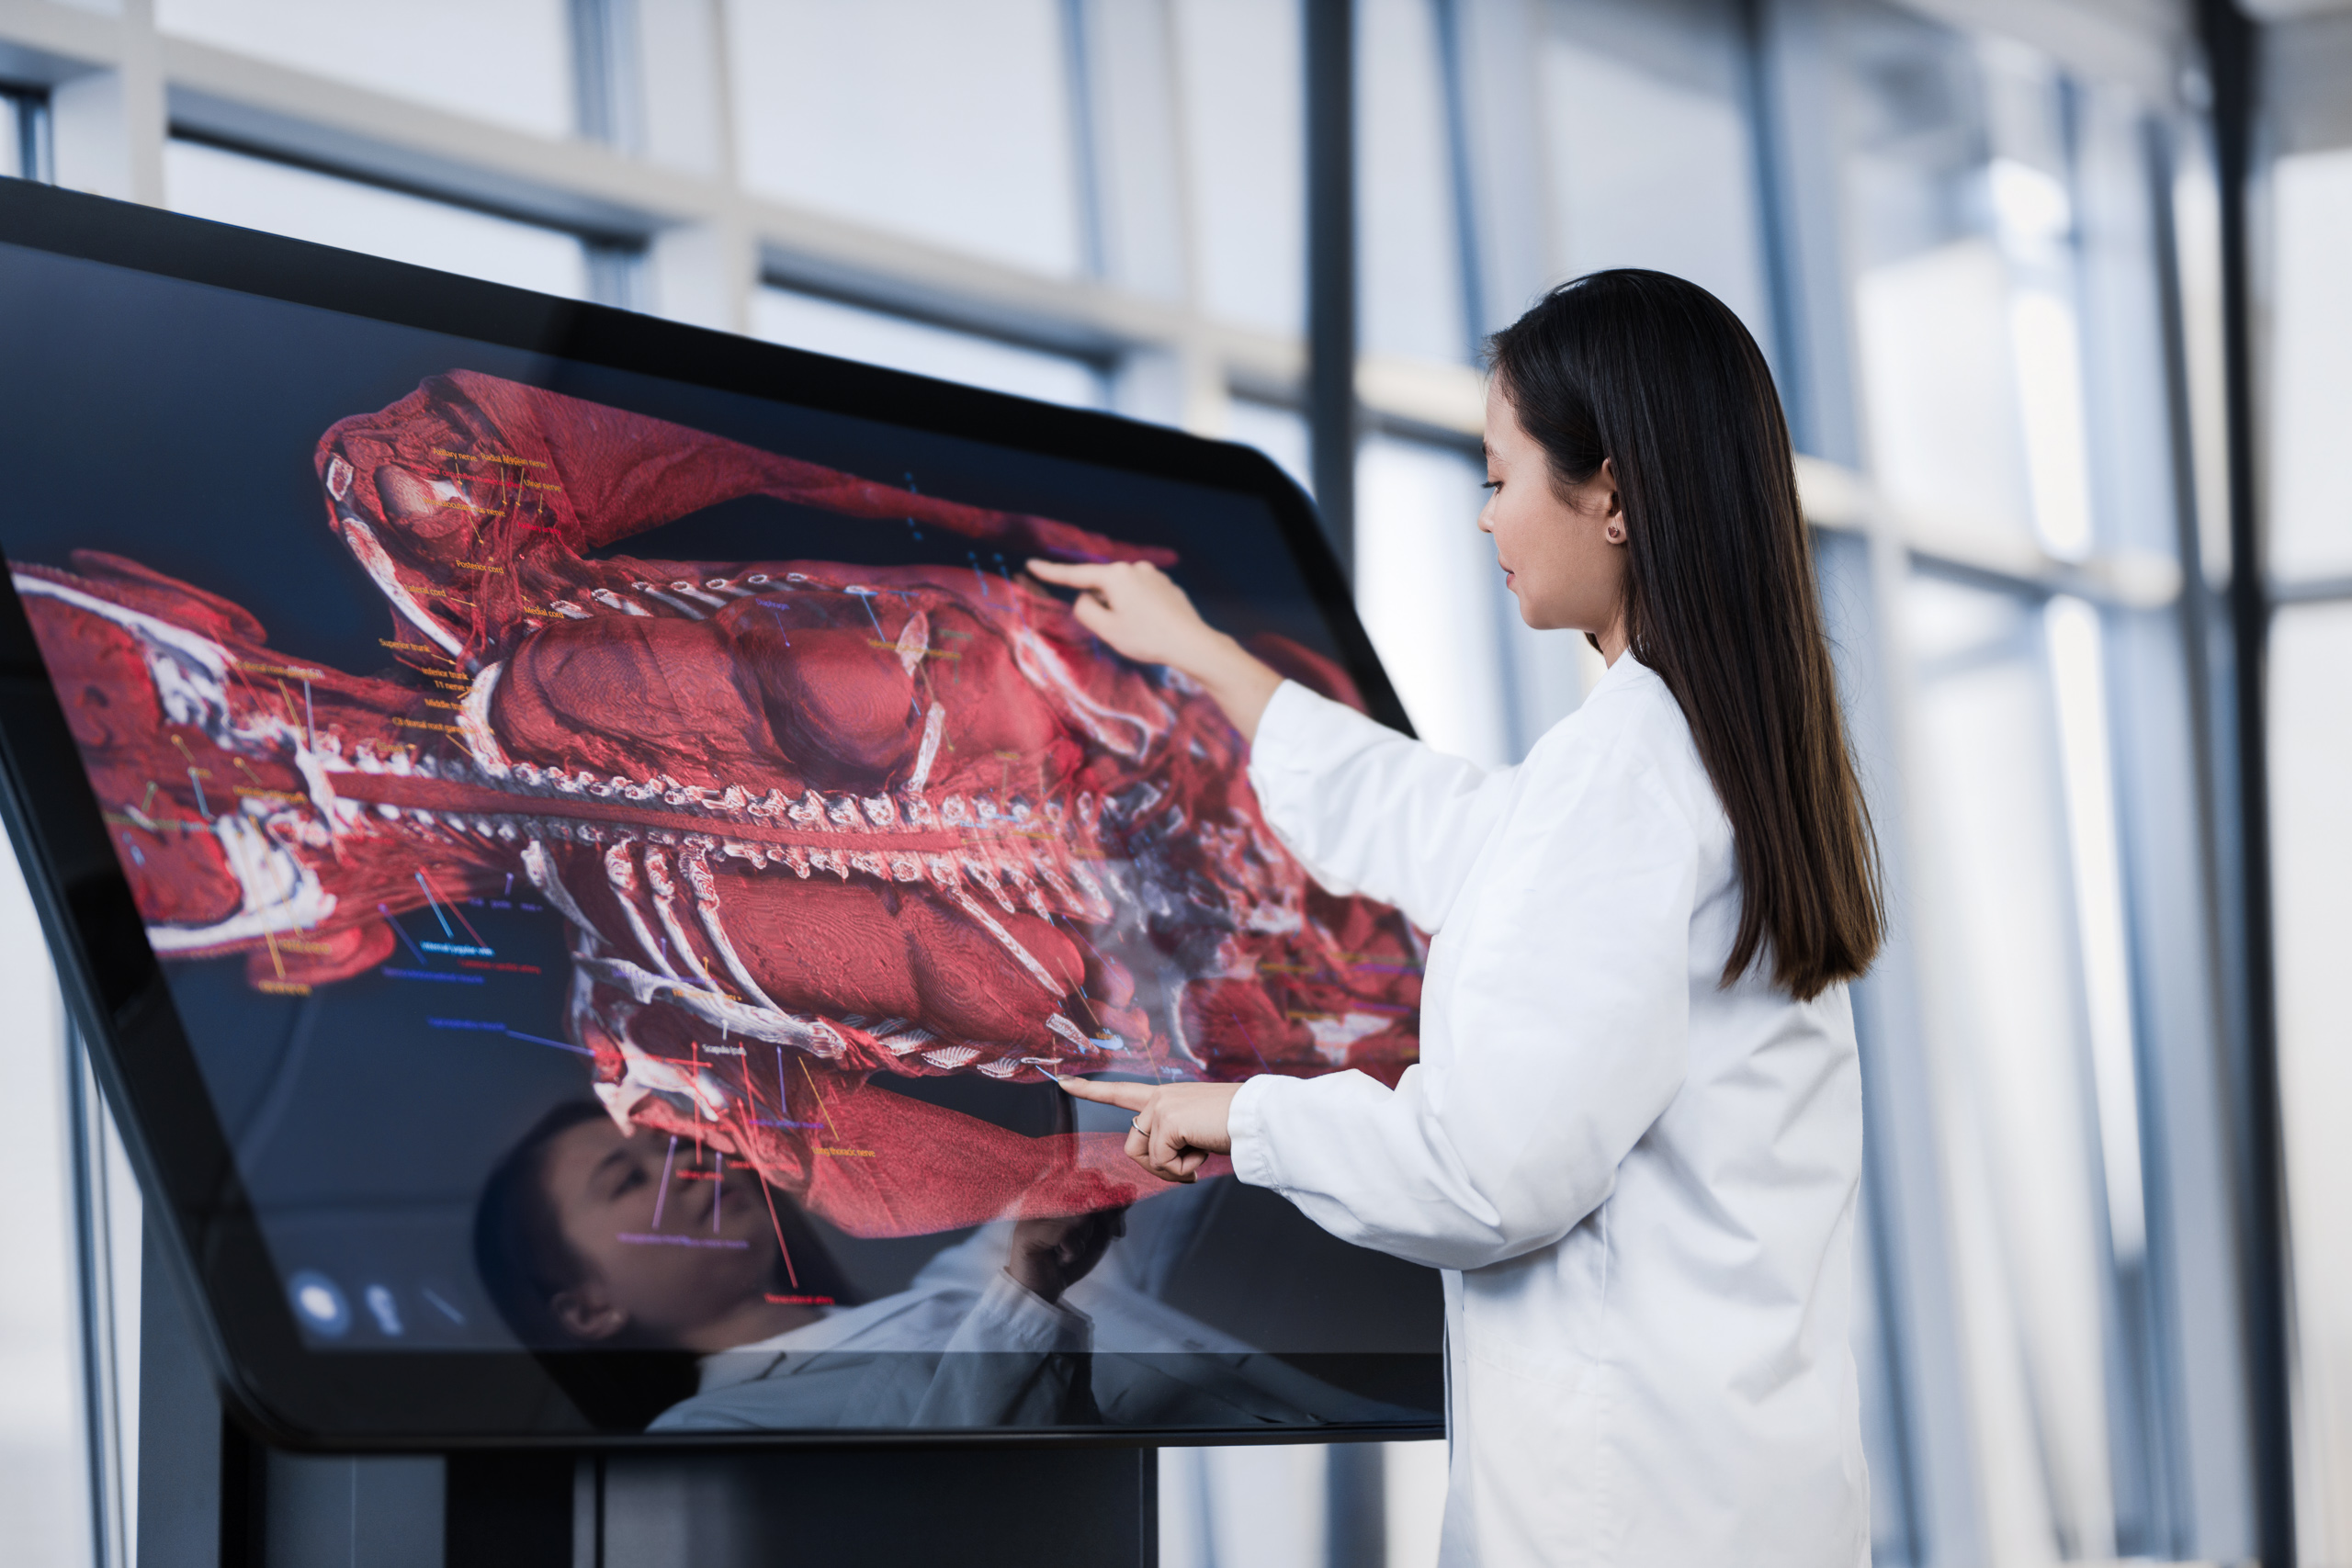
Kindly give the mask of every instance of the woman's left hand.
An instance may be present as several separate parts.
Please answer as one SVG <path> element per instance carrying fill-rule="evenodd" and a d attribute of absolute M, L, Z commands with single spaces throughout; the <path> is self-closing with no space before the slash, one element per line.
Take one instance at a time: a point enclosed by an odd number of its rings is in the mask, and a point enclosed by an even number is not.
<path fill-rule="evenodd" d="M 1063 1089 L 1078 1098 L 1113 1105 L 1135 1112 L 1125 1151 L 1149 1173 L 1168 1181 L 1190 1183 L 1211 1155 L 1230 1153 L 1229 1108 L 1240 1086 L 1230 1084 L 1180 1083 L 1156 1086 L 1125 1081 L 1100 1082 L 1067 1077 L 1057 1079 Z"/>

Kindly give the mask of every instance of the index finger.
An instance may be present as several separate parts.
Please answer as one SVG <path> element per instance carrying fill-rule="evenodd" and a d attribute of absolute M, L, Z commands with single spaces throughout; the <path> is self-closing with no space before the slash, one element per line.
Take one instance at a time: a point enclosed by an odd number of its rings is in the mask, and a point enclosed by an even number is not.
<path fill-rule="evenodd" d="M 1062 1089 L 1077 1098 L 1113 1105 L 1131 1111 L 1140 1111 L 1149 1104 L 1155 1091 L 1152 1085 L 1122 1081 L 1099 1082 L 1072 1077 L 1057 1077 L 1056 1081 Z"/>
<path fill-rule="evenodd" d="M 1117 563 L 1062 562 L 1034 558 L 1025 563 L 1026 570 L 1046 582 L 1087 591 L 1099 590 L 1111 581 L 1117 569 Z"/>

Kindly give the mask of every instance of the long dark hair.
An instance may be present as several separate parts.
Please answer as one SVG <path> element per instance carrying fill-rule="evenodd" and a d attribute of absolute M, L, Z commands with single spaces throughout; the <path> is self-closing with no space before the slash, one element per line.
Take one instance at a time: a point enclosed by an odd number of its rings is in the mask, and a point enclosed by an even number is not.
<path fill-rule="evenodd" d="M 1555 486 L 1582 485 L 1610 462 L 1627 530 L 1626 623 L 1633 654 L 1658 674 L 1677 700 L 1732 827 L 1743 898 L 1741 920 L 1721 982 L 1728 986 L 1769 951 L 1773 982 L 1801 999 L 1864 973 L 1884 938 L 1884 916 L 1874 833 L 1848 750 L 1783 413 L 1761 351 L 1734 312 L 1698 285 L 1655 271 L 1625 269 L 1594 273 L 1557 288 L 1487 344 L 1489 362 L 1521 428 L 1544 448 Z"/>

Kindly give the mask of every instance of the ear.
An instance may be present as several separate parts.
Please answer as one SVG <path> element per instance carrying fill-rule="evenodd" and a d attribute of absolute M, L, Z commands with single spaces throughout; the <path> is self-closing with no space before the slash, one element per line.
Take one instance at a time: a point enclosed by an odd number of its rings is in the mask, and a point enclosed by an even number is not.
<path fill-rule="evenodd" d="M 590 1342 L 600 1342 L 610 1339 L 629 1325 L 628 1311 L 612 1302 L 600 1281 L 592 1281 L 557 1293 L 550 1301 L 550 1309 L 559 1325 L 574 1338 Z"/>
<path fill-rule="evenodd" d="M 1608 488 L 1608 494 L 1605 517 L 1622 522 L 1623 514 L 1622 496 L 1613 467 L 1613 460 L 1605 457 L 1599 471 L 1599 476 Z"/>

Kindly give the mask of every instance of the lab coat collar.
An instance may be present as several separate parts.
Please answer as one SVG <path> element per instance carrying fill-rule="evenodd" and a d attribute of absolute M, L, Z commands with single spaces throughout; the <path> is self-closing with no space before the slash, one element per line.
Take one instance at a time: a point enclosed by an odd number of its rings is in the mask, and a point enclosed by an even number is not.
<path fill-rule="evenodd" d="M 1608 666 L 1603 675 L 1586 694 L 1585 701 L 1589 703 L 1608 693 L 1629 688 L 1645 681 L 1658 681 L 1656 672 L 1643 663 L 1628 649 L 1614 663 Z"/>

